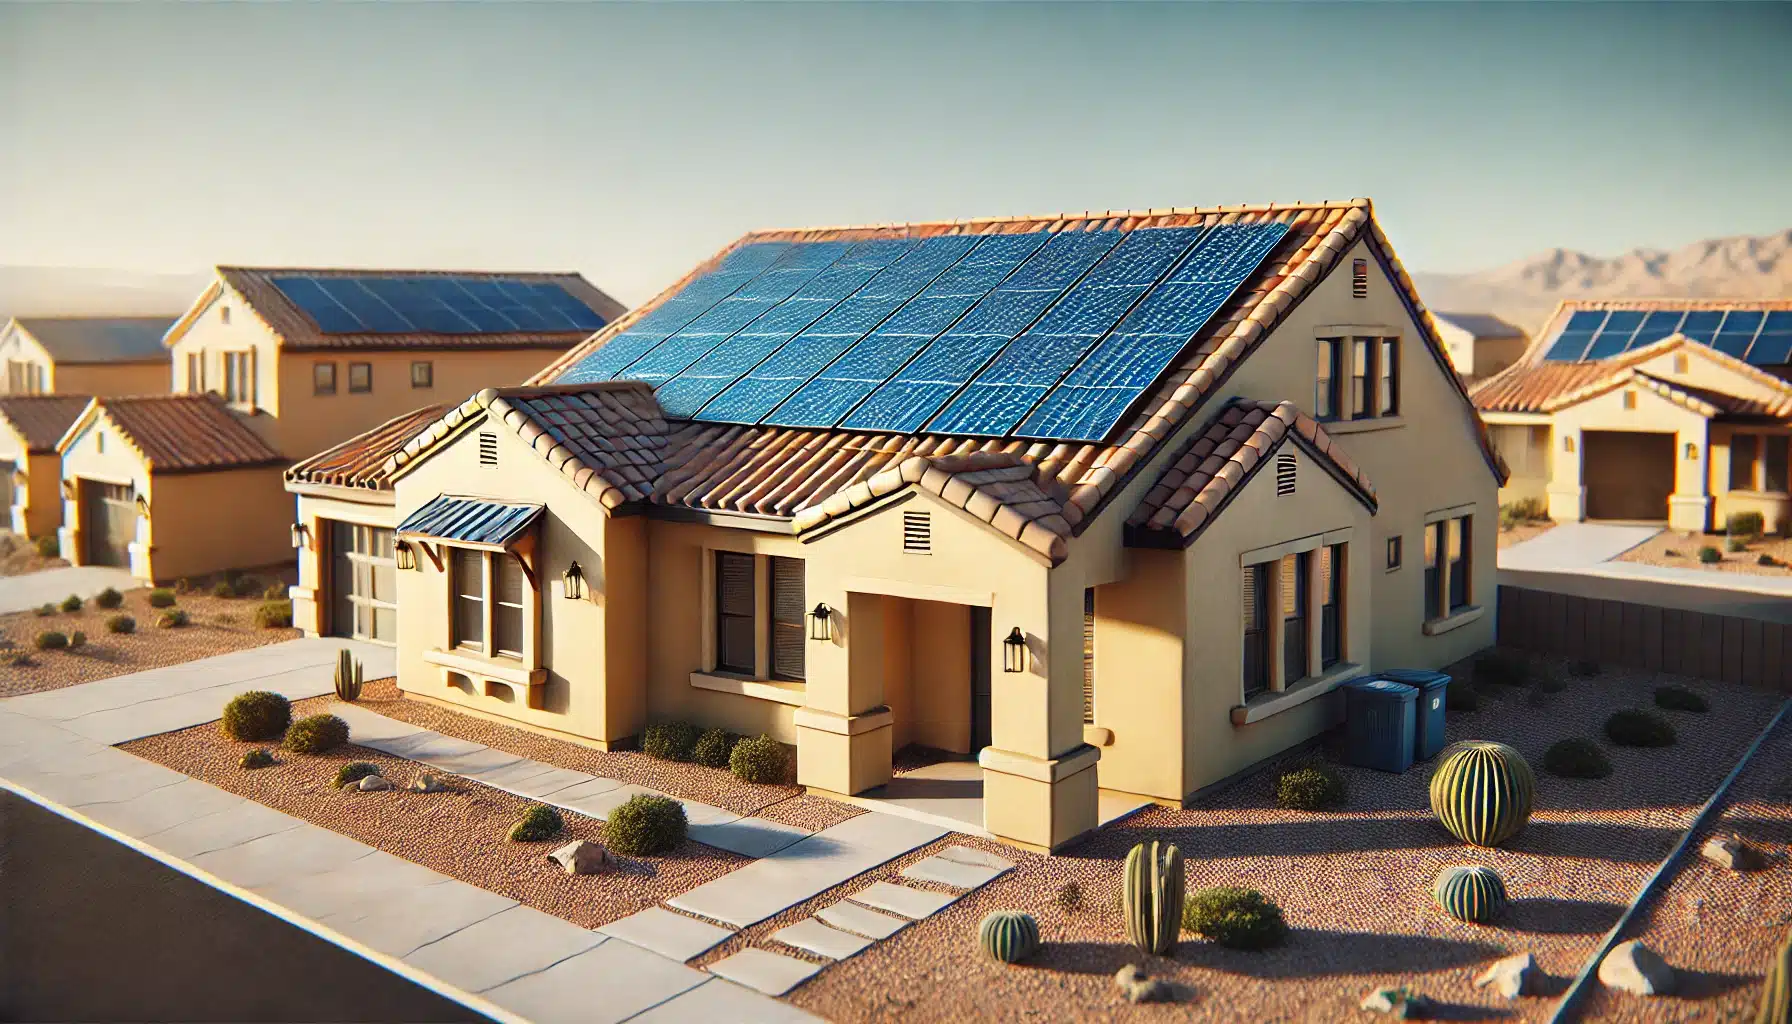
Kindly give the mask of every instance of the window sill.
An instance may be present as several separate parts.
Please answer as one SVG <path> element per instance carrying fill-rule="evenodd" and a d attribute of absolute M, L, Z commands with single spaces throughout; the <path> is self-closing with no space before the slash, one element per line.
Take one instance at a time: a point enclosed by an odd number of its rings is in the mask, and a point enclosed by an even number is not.
<path fill-rule="evenodd" d="M 1423 625 L 1424 635 L 1436 636 L 1475 622 L 1483 616 L 1485 607 L 1472 605 L 1456 611 L 1445 617 L 1426 621 Z"/>
<path fill-rule="evenodd" d="M 693 687 L 712 691 L 730 693 L 798 707 L 805 706 L 806 684 L 787 681 L 755 680 L 745 677 L 699 672 L 692 672 L 689 680 Z"/>
<path fill-rule="evenodd" d="M 1236 726 L 1251 724 L 1306 703 L 1336 689 L 1345 682 L 1364 674 L 1364 667 L 1356 663 L 1345 662 L 1334 666 L 1322 675 L 1299 681 L 1285 690 L 1268 692 L 1255 696 L 1244 704 L 1231 709 L 1232 723 Z"/>
<path fill-rule="evenodd" d="M 543 668 L 527 669 L 521 661 L 510 659 L 492 659 L 464 652 L 428 649 L 422 652 L 422 659 L 425 663 L 473 676 L 507 683 L 517 686 L 535 686 L 545 682 L 547 671 Z"/>
<path fill-rule="evenodd" d="M 1338 435 L 1379 431 L 1405 427 L 1404 417 L 1395 415 L 1357 419 L 1320 420 L 1321 427 L 1330 435 Z"/>

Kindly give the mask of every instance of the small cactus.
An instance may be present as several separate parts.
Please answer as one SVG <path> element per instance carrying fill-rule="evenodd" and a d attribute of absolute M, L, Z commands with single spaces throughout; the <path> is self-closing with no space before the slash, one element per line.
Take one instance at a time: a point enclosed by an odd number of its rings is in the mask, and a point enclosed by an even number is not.
<path fill-rule="evenodd" d="M 335 695 L 344 702 L 355 702 L 362 693 L 363 683 L 363 667 L 359 661 L 353 658 L 348 648 L 342 648 L 339 652 L 334 678 Z"/>
<path fill-rule="evenodd" d="M 981 950 L 992 959 L 1004 963 L 1017 963 L 1034 954 L 1041 944 L 1039 928 L 1034 918 L 1024 912 L 998 910 L 990 913 L 983 918 L 978 927 L 978 940 Z"/>
<path fill-rule="evenodd" d="M 1433 887 L 1433 895 L 1440 908 L 1457 919 L 1475 923 L 1486 923 L 1494 919 L 1503 909 L 1507 901 L 1507 893 L 1502 879 L 1493 869 L 1478 865 L 1457 865 L 1445 868 L 1436 878 Z"/>
<path fill-rule="evenodd" d="M 1122 898 L 1124 923 L 1128 939 L 1141 950 L 1155 955 L 1166 956 L 1175 951 L 1179 938 L 1185 891 L 1184 857 L 1174 845 L 1153 840 L 1136 846 L 1128 853 L 1125 862 L 1125 882 Z"/>
<path fill-rule="evenodd" d="M 1769 963 L 1755 1024 L 1792 1024 L 1792 935 L 1788 935 L 1776 949 Z"/>

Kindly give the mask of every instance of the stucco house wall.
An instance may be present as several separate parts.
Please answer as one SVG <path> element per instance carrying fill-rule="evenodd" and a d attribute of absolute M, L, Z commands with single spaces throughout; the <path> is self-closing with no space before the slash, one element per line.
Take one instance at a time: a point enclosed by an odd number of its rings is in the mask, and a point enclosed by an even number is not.
<path fill-rule="evenodd" d="M 64 502 L 59 540 L 63 557 L 76 565 L 87 564 L 80 505 L 80 481 L 87 480 L 131 486 L 136 494 L 148 501 L 154 502 L 149 468 L 116 428 L 102 417 L 88 424 L 63 451 L 60 463 L 62 495 Z M 152 579 L 146 523 L 140 515 L 136 524 L 136 538 L 129 548 L 132 575 L 140 579 Z"/>
<path fill-rule="evenodd" d="M 60 488 L 60 458 L 54 451 L 31 453 L 27 439 L 13 429 L 0 426 L 0 461 L 15 465 L 12 484 L 12 504 L 7 510 L 6 528 L 34 539 L 55 534 L 61 523 L 62 503 Z"/>
<path fill-rule="evenodd" d="M 1675 488 L 1668 511 L 1669 524 L 1678 529 L 1704 531 L 1710 505 L 1706 459 L 1708 440 L 1706 417 L 1645 387 L 1619 387 L 1555 412 L 1553 427 L 1555 451 L 1552 457 L 1553 472 L 1549 492 L 1551 518 L 1559 520 L 1579 520 L 1586 515 L 1586 488 L 1583 481 L 1584 434 L 1590 430 L 1674 434 Z M 1689 444 L 1696 457 L 1686 458 Z M 1635 406 L 1626 409 L 1626 395 Z"/>
<path fill-rule="evenodd" d="M 165 360 L 150 362 L 81 363 L 58 362 L 43 345 L 16 324 L 10 324 L 0 335 L 0 394 L 10 387 L 5 365 L 10 362 L 26 363 L 40 369 L 43 380 L 42 393 L 117 396 L 167 393 L 170 387 L 169 363 Z"/>

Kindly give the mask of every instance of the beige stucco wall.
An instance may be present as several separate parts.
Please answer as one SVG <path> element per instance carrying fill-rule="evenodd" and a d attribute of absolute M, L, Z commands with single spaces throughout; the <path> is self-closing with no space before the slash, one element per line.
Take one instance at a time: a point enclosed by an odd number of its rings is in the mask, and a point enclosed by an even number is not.
<path fill-rule="evenodd" d="M 53 362 L 48 353 L 35 339 L 26 333 L 15 323 L 8 322 L 0 326 L 0 393 L 10 392 L 10 380 L 5 368 L 8 362 L 17 362 L 30 364 L 39 368 L 44 379 L 43 392 L 55 391 Z"/>
<path fill-rule="evenodd" d="M 52 367 L 52 390 L 58 393 L 100 396 L 124 396 L 166 394 L 170 392 L 171 376 L 167 362 L 150 363 L 84 364 L 77 365 L 61 364 Z"/>
<path fill-rule="evenodd" d="M 60 493 L 60 457 L 55 453 L 30 453 L 24 437 L 12 429 L 0 426 L 0 462 L 13 463 L 15 471 L 12 487 L 12 505 L 6 511 L 5 528 L 34 539 L 55 533 L 61 524 L 62 504 Z M 24 483 L 17 478 L 22 472 Z"/>
<path fill-rule="evenodd" d="M 1505 459 L 1510 473 L 1507 483 L 1498 490 L 1498 501 L 1501 506 L 1527 500 L 1542 502 L 1546 508 L 1554 446 L 1549 417 L 1524 414 L 1515 415 L 1490 413 L 1484 415 L 1492 441 Z"/>
<path fill-rule="evenodd" d="M 1792 530 L 1792 495 L 1729 489 L 1730 475 L 1731 438 L 1737 432 L 1784 437 L 1792 433 L 1792 429 L 1767 425 L 1739 426 L 1714 422 L 1710 427 L 1710 476 L 1714 501 L 1711 530 L 1723 530 L 1730 516 L 1737 513 L 1753 511 L 1761 512 L 1768 532 L 1785 533 Z"/>
<path fill-rule="evenodd" d="M 60 532 L 60 544 L 63 557 L 76 565 L 87 564 L 79 505 L 79 481 L 85 479 L 132 486 L 136 494 L 154 502 L 154 496 L 148 467 L 119 431 L 102 417 L 91 422 L 73 440 L 62 454 L 60 470 L 62 480 L 75 482 L 65 497 Z M 140 579 L 152 579 L 148 548 L 147 523 L 139 516 L 135 541 L 130 545 L 131 571 Z"/>
<path fill-rule="evenodd" d="M 294 626 L 311 636 L 331 634 L 337 627 L 330 620 L 333 610 L 327 598 L 333 539 L 331 524 L 336 521 L 390 529 L 397 526 L 395 505 L 377 500 L 352 501 L 350 497 L 325 496 L 301 491 L 292 495 L 296 508 L 296 521 L 306 527 L 305 545 L 296 551 L 298 582 L 289 589 L 293 602 Z M 390 498 L 390 492 L 370 492 L 366 497 L 376 499 L 382 495 Z"/>
<path fill-rule="evenodd" d="M 1664 397 L 1647 387 L 1619 387 L 1555 412 L 1552 434 L 1552 476 L 1548 491 L 1551 518 L 1561 521 L 1578 521 L 1586 516 L 1586 491 L 1582 478 L 1585 431 L 1621 431 L 1675 434 L 1675 489 L 1668 512 L 1670 525 L 1679 530 L 1705 530 L 1709 505 L 1707 420 L 1702 415 Z M 1624 408 L 1625 394 L 1633 394 L 1634 408 Z M 1693 460 L 1685 457 L 1689 444 L 1698 455 Z"/>

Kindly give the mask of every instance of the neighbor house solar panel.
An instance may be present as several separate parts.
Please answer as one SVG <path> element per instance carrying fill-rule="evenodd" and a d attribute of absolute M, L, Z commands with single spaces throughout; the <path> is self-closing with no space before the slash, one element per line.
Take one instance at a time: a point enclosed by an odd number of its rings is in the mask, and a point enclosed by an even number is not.
<path fill-rule="evenodd" d="M 1725 316 L 1712 344 L 1718 351 L 1739 359 L 1745 359 L 1764 318 L 1764 314 L 1758 311 L 1731 310 Z"/>
<path fill-rule="evenodd" d="M 282 277 L 272 279 L 272 283 L 317 325 L 320 331 L 329 334 L 355 333 L 363 329 L 360 318 L 343 306 L 320 286 L 317 280 L 309 277 Z"/>
<path fill-rule="evenodd" d="M 1792 311 L 1774 311 L 1767 314 L 1748 354 L 1748 362 L 1760 366 L 1778 366 L 1792 362 Z"/>
<path fill-rule="evenodd" d="M 1680 333 L 1689 338 L 1708 345 L 1712 343 L 1724 319 L 1724 311 L 1689 311 L 1680 328 Z"/>
<path fill-rule="evenodd" d="M 556 283 L 433 275 L 384 274 L 380 275 L 280 275 L 269 280 L 325 333 L 419 333 L 462 334 L 590 331 L 602 327 L 603 319 Z"/>
<path fill-rule="evenodd" d="M 1671 336 L 1678 331 L 1685 314 L 1685 310 L 1661 310 L 1650 312 L 1630 339 L 1629 345 L 1630 349 L 1639 348 L 1662 340 Z"/>
<path fill-rule="evenodd" d="M 1546 354 L 1545 359 L 1555 361 L 1580 361 L 1608 315 L 1605 311 L 1579 311 L 1572 314 L 1568 323 Z"/>
<path fill-rule="evenodd" d="M 1626 351 L 1635 332 L 1641 325 L 1645 317 L 1643 311 L 1620 311 L 1611 312 L 1587 349 L 1584 358 L 1588 360 L 1599 360 L 1614 356 Z"/>

